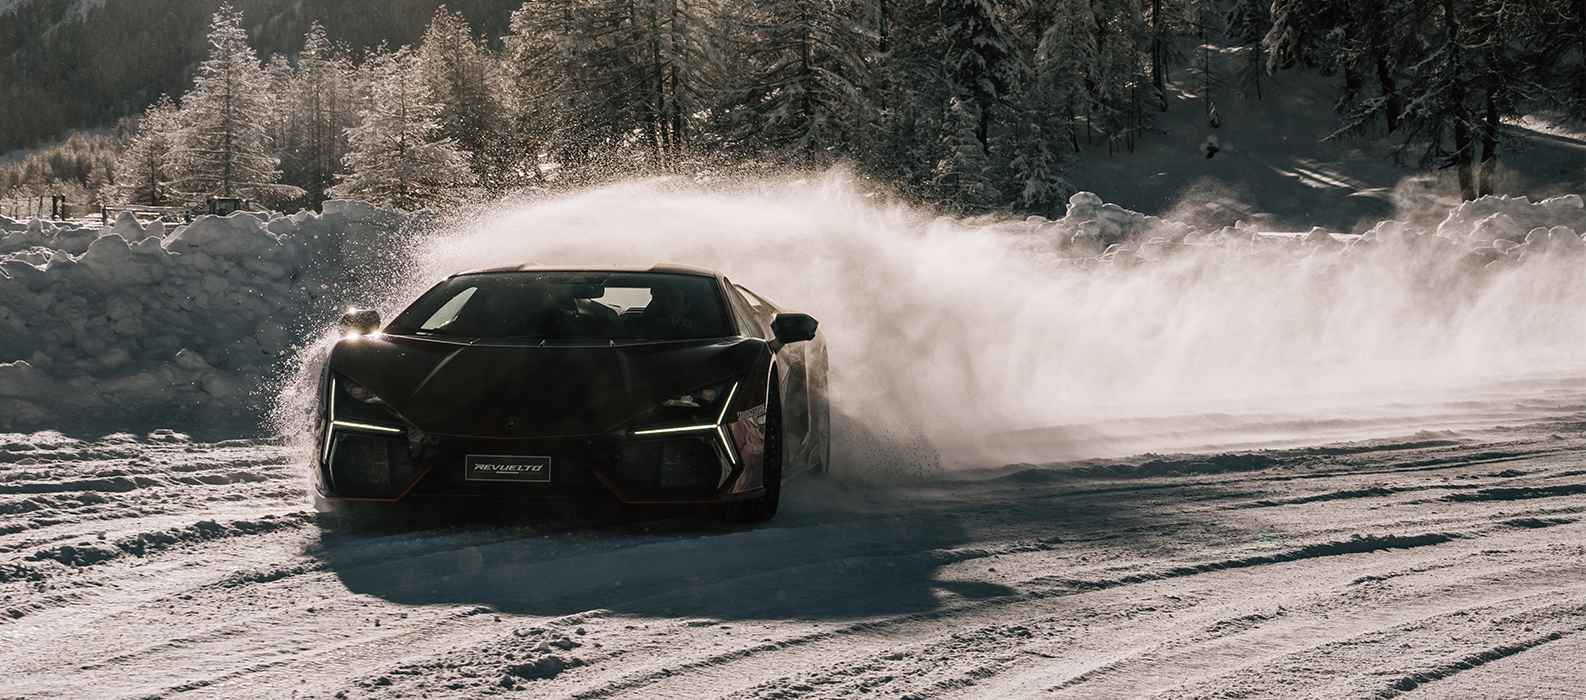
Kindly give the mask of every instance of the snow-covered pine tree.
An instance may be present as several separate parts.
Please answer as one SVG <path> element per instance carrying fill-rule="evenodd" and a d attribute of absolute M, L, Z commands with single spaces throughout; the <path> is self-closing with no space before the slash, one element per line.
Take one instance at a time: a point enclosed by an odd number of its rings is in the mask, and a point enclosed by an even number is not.
<path fill-rule="evenodd" d="M 1213 57 L 1214 49 L 1213 40 L 1222 34 L 1222 21 L 1217 0 L 1192 0 L 1185 6 L 1190 15 L 1189 19 L 1197 40 L 1196 56 L 1190 68 L 1205 116 L 1210 120 L 1215 109 L 1215 95 L 1224 83 L 1218 64 Z"/>
<path fill-rule="evenodd" d="M 269 139 L 269 120 L 274 106 L 264 71 L 243 29 L 241 12 L 229 5 L 222 5 L 210 22 L 207 58 L 199 65 L 193 88 L 181 99 L 181 130 L 172 154 L 178 165 L 177 188 L 196 200 L 211 195 L 258 197 L 276 194 L 280 173 Z"/>
<path fill-rule="evenodd" d="M 166 204 L 170 185 L 170 154 L 173 142 L 178 136 L 177 106 L 169 96 L 163 95 L 155 103 L 146 108 L 137 125 L 137 130 L 121 155 L 116 167 L 119 199 L 128 203 L 158 206 Z"/>
<path fill-rule="evenodd" d="M 1273 0 L 1269 13 L 1271 25 L 1263 41 L 1269 72 L 1292 67 L 1297 63 L 1307 66 L 1331 69 L 1339 46 L 1334 32 L 1341 24 L 1346 13 L 1343 0 Z"/>
<path fill-rule="evenodd" d="M 1463 199 L 1475 199 L 1477 192 L 1473 169 L 1474 151 L 1472 110 L 1468 101 L 1471 92 L 1466 40 L 1462 33 L 1460 8 L 1457 0 L 1440 0 L 1429 20 L 1439 35 L 1426 55 L 1410 68 L 1412 79 L 1408 84 L 1404 117 L 1410 129 L 1405 142 L 1406 146 L 1422 138 L 1428 145 L 1422 157 L 1423 167 L 1455 168 Z M 1442 135 L 1452 132 L 1453 152 L 1444 151 Z"/>
<path fill-rule="evenodd" d="M 1049 135 L 1062 137 L 1077 154 L 1079 150 L 1078 134 L 1080 129 L 1078 120 L 1089 97 L 1085 85 L 1097 74 L 1098 50 L 1090 0 L 1061 0 L 1048 25 L 1041 34 L 1036 50 L 1036 68 L 1033 89 L 1043 95 L 1043 102 L 1053 108 L 1062 120 L 1063 129 Z"/>
<path fill-rule="evenodd" d="M 947 43 L 945 59 L 948 79 L 959 102 L 954 107 L 959 110 L 968 109 L 974 120 L 974 134 L 983 147 L 989 147 L 991 126 L 997 117 L 996 111 L 1005 104 L 1010 94 L 1021 82 L 1025 68 L 1005 24 L 991 0 L 940 0 L 942 20 L 946 31 Z"/>
<path fill-rule="evenodd" d="M 1233 43 L 1241 47 L 1242 52 L 1237 79 L 1238 89 L 1247 98 L 1262 99 L 1262 78 L 1267 69 L 1263 40 L 1271 26 L 1270 9 L 1272 4 L 1267 0 L 1233 0 L 1224 19 L 1227 37 Z"/>
<path fill-rule="evenodd" d="M 502 191 L 501 107 L 492 89 L 495 60 L 475 36 L 466 19 L 441 5 L 436 11 L 416 53 L 419 73 L 428 91 L 442 105 L 439 117 L 442 133 L 470 154 L 470 166 L 477 180 L 489 190 L 495 192 Z"/>
<path fill-rule="evenodd" d="M 1562 55 L 1573 55 L 1573 59 L 1566 64 L 1573 75 L 1567 75 L 1563 85 L 1574 85 L 1572 98 L 1568 98 L 1564 101 L 1573 107 L 1576 114 L 1586 113 L 1586 2 L 1575 0 L 1570 3 L 1572 12 L 1559 13 L 1572 15 L 1571 21 L 1574 47 L 1561 50 Z M 1569 94 L 1569 87 L 1560 91 Z"/>
<path fill-rule="evenodd" d="M 731 21 L 739 26 L 731 51 L 745 68 L 723 113 L 728 114 L 729 145 L 744 152 L 768 152 L 795 158 L 803 164 L 861 151 L 858 142 L 874 119 L 874 108 L 866 89 L 871 84 L 859 4 L 853 0 L 780 0 L 761 4 L 739 6 Z"/>
<path fill-rule="evenodd" d="M 566 136 L 581 129 L 572 121 L 572 115 L 583 111 L 574 107 L 580 96 L 571 92 L 569 87 L 577 57 L 577 38 L 578 16 L 573 0 L 548 0 L 538 3 L 525 3 L 511 14 L 508 33 L 504 36 L 499 75 L 502 82 L 506 116 L 503 137 L 507 149 L 517 155 L 513 167 L 502 175 L 515 187 L 537 185 L 542 179 L 540 154 L 545 153 L 562 168 L 575 169 L 579 151 Z"/>
<path fill-rule="evenodd" d="M 897 183 L 900 189 L 915 197 L 929 197 L 936 167 L 943 155 L 942 122 L 949 99 L 941 58 L 943 29 L 937 9 L 929 3 L 881 0 L 866 21 L 875 31 L 865 33 L 876 50 L 869 62 L 871 86 L 866 95 L 874 116 L 859 154 L 866 171 L 883 180 Z"/>
<path fill-rule="evenodd" d="M 1187 60 L 1175 39 L 1181 24 L 1177 19 L 1182 13 L 1181 0 L 1149 0 L 1146 17 L 1150 30 L 1150 71 L 1153 88 L 1161 111 L 1168 111 L 1166 87 L 1169 71 L 1174 67 L 1182 64 Z"/>
<path fill-rule="evenodd" d="M 1560 32 L 1557 19 L 1534 12 L 1517 10 L 1515 5 L 1504 0 L 1472 0 L 1465 21 L 1465 32 L 1472 42 L 1469 61 L 1476 126 L 1476 134 L 1481 148 L 1476 175 L 1477 196 L 1495 194 L 1495 173 L 1500 145 L 1504 138 L 1503 122 L 1509 118 L 1519 116 L 1533 106 L 1550 107 L 1561 103 L 1568 106 L 1568 100 L 1549 99 L 1548 94 L 1554 88 L 1548 84 L 1557 74 L 1553 65 L 1560 57 L 1555 47 L 1568 32 Z"/>
<path fill-rule="evenodd" d="M 280 178 L 283 184 L 295 185 L 298 174 L 294 157 L 301 148 L 305 128 L 304 115 L 291 98 L 297 79 L 297 69 L 284 55 L 274 54 L 264 65 L 266 88 L 274 102 L 274 107 L 268 112 L 265 120 L 268 142 L 273 149 L 272 153 L 281 172 Z M 287 208 L 304 206 L 305 201 L 278 202 Z"/>
<path fill-rule="evenodd" d="M 391 53 L 381 52 L 367 61 L 368 74 L 373 80 L 368 105 L 361 113 L 360 123 L 350 131 L 350 149 L 344 158 L 345 176 L 331 191 L 332 196 L 362 199 L 383 205 L 409 209 L 447 202 L 471 182 L 467 154 L 441 132 L 440 118 L 442 107 L 429 92 L 419 73 L 416 58 L 408 46 Z"/>
<path fill-rule="evenodd" d="M 544 0 L 524 4 L 512 14 L 504 46 L 502 71 L 510 102 L 509 130 L 513 151 L 536 155 L 536 162 L 515 171 L 523 185 L 540 180 L 539 152 L 547 154 L 556 179 L 576 183 L 594 175 L 598 161 L 613 149 L 618 136 L 631 129 L 625 106 L 631 98 L 620 60 L 603 60 L 599 55 L 612 40 L 611 23 L 621 26 L 626 20 L 622 16 L 591 8 L 591 0 Z"/>
<path fill-rule="evenodd" d="M 661 77 L 661 116 L 665 126 L 669 158 L 675 160 L 685 156 L 696 141 L 705 140 L 706 134 L 696 134 L 698 115 L 712 109 L 718 100 L 718 93 L 727 82 L 726 77 L 733 69 L 724 64 L 724 37 L 719 4 L 714 0 L 667 0 L 662 4 L 664 33 L 659 44 L 664 71 Z"/>
<path fill-rule="evenodd" d="M 1426 4 L 1415 0 L 1359 0 L 1312 18 L 1313 25 L 1319 28 L 1325 22 L 1338 23 L 1327 35 L 1337 38 L 1326 63 L 1341 68 L 1345 76 L 1345 91 L 1339 103 L 1339 110 L 1343 115 L 1342 124 L 1334 136 L 1370 130 L 1380 114 L 1388 133 L 1399 129 L 1405 100 L 1399 88 L 1401 64 L 1415 64 L 1426 42 L 1417 32 L 1421 30 L 1419 16 L 1427 11 Z M 1373 94 L 1365 86 L 1367 75 L 1375 77 L 1376 89 Z"/>
<path fill-rule="evenodd" d="M 1099 132 L 1106 138 L 1109 152 L 1120 146 L 1131 146 L 1134 135 L 1148 123 L 1139 91 L 1149 78 L 1149 38 L 1139 4 L 1130 0 L 1089 0 L 1091 29 L 1095 50 L 1085 78 L 1087 131 Z"/>
<path fill-rule="evenodd" d="M 1063 208 L 1063 202 L 1076 190 L 1061 174 L 1057 148 L 1069 138 L 1056 136 L 1051 133 L 1063 122 L 1053 118 L 1058 112 L 1046 97 L 1049 92 L 1037 92 L 1026 96 L 1021 102 L 1018 121 L 1012 134 L 1016 153 L 1007 166 L 1011 175 L 1020 188 L 1016 202 L 1017 209 L 1050 217 L 1061 215 Z"/>
<path fill-rule="evenodd" d="M 1010 111 L 1010 99 L 1023 83 L 1027 69 L 1007 25 L 990 0 L 938 0 L 945 44 L 943 62 L 950 96 L 943 134 L 944 153 L 934 176 L 938 192 L 954 204 L 971 209 L 985 209 L 1005 204 L 999 184 L 1013 155 L 1004 139 L 993 139 L 993 131 Z"/>
<path fill-rule="evenodd" d="M 304 37 L 304 48 L 298 53 L 296 70 L 283 95 L 284 111 L 292 115 L 294 133 L 288 147 L 280 147 L 284 182 L 304 188 L 308 204 L 317 206 L 326 198 L 347 148 L 346 132 L 358 122 L 350 92 L 351 68 L 345 54 L 330 41 L 324 28 L 316 21 L 311 24 Z"/>
<path fill-rule="evenodd" d="M 525 4 L 513 14 L 504 45 L 501 82 L 510 102 L 509 132 L 517 150 L 529 148 L 549 155 L 559 179 L 580 180 L 603 175 L 614 158 L 626 174 L 646 162 L 663 169 L 673 166 L 696 138 L 709 138 L 698 123 L 704 114 L 721 120 L 724 89 L 719 20 L 724 5 L 713 0 L 542 0 Z M 754 70 L 737 56 L 732 70 L 745 75 Z"/>
<path fill-rule="evenodd" d="M 943 145 L 944 155 L 936 166 L 932 183 L 934 192 L 944 205 L 964 210 L 982 210 L 995 208 L 1003 203 L 1005 197 L 995 183 L 998 178 L 984 143 L 980 139 L 981 120 L 979 108 L 968 96 L 951 99 L 944 126 Z"/>

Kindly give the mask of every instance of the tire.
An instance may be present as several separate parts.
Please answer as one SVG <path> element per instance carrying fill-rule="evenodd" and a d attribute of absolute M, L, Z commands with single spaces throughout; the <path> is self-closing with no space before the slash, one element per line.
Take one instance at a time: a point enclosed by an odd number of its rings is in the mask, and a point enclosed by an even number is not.
<path fill-rule="evenodd" d="M 357 518 L 349 503 L 335 501 L 314 493 L 312 498 L 315 515 L 315 520 L 321 529 L 334 530 L 347 528 L 354 525 Z"/>
<path fill-rule="evenodd" d="M 773 382 L 765 423 L 764 474 L 764 492 L 759 496 L 748 500 L 725 504 L 719 513 L 723 520 L 738 523 L 762 523 L 770 520 L 778 510 L 782 485 L 783 455 L 782 410 L 779 391 Z"/>
<path fill-rule="evenodd" d="M 391 504 L 328 499 L 316 493 L 312 495 L 317 524 L 323 530 L 350 530 L 387 524 L 395 518 Z"/>
<path fill-rule="evenodd" d="M 829 476 L 831 468 L 831 448 L 830 409 L 823 394 L 818 401 L 816 411 L 812 421 L 811 429 L 817 443 L 809 455 L 810 465 L 809 473 L 818 478 L 823 478 Z"/>
<path fill-rule="evenodd" d="M 815 444 L 806 451 L 807 473 L 816 478 L 824 478 L 831 473 L 831 415 L 828 397 L 828 374 L 826 352 L 823 345 L 819 350 L 810 372 L 812 380 L 806 390 L 809 394 L 811 409 L 808 440 L 813 439 Z"/>

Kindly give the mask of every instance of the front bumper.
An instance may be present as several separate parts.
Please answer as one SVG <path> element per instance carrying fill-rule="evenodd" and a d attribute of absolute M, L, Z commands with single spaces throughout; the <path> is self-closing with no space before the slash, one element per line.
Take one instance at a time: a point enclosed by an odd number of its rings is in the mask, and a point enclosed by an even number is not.
<path fill-rule="evenodd" d="M 758 474 L 758 442 L 743 423 L 718 431 L 654 435 L 613 434 L 538 438 L 488 438 L 375 431 L 340 425 L 323 436 L 315 485 L 321 496 L 331 499 L 390 501 L 422 496 L 474 496 L 496 498 L 571 500 L 608 495 L 626 503 L 718 503 L 753 497 L 762 490 Z M 469 480 L 465 470 L 469 455 L 549 457 L 551 478 L 544 483 Z"/>

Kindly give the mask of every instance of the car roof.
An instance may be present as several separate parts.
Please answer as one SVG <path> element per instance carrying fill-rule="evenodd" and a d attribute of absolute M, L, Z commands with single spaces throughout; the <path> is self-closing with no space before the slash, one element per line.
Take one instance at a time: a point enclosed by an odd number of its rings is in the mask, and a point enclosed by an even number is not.
<path fill-rule="evenodd" d="M 667 263 L 653 265 L 649 267 L 627 266 L 579 267 L 524 264 L 475 269 L 457 273 L 453 276 L 462 275 L 502 273 L 555 271 L 562 272 L 642 272 L 676 274 L 715 278 L 721 276 L 718 272 L 706 268 Z"/>

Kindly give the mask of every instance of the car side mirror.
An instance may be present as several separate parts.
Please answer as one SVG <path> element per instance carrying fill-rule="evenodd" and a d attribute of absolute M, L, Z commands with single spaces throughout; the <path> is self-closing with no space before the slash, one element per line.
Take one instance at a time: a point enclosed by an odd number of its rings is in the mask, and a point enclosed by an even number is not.
<path fill-rule="evenodd" d="M 361 309 L 353 307 L 347 310 L 340 319 L 339 326 L 342 334 L 368 334 L 377 331 L 381 325 L 381 319 L 378 311 L 374 309 Z"/>
<path fill-rule="evenodd" d="M 818 326 L 817 320 L 807 314 L 797 313 L 779 313 L 774 316 L 771 325 L 775 339 L 781 344 L 785 345 L 814 339 Z"/>

